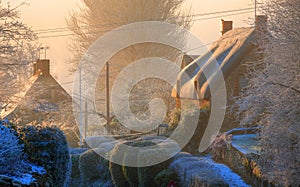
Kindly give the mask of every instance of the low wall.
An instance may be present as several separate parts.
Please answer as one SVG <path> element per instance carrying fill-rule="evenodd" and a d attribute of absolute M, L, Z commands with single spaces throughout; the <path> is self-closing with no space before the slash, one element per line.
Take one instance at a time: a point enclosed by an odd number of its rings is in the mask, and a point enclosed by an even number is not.
<path fill-rule="evenodd" d="M 240 175 L 246 182 L 254 186 L 260 187 L 270 187 L 274 186 L 273 184 L 269 183 L 269 181 L 263 178 L 263 174 L 262 173 L 261 168 L 258 164 L 259 155 L 254 153 L 245 153 L 241 151 L 237 148 L 235 147 L 231 144 L 225 144 L 218 148 L 219 151 L 215 152 L 212 152 L 213 159 L 217 162 L 225 164 L 230 167 L 233 171 Z M 237 134 L 235 130 L 233 134 Z"/>

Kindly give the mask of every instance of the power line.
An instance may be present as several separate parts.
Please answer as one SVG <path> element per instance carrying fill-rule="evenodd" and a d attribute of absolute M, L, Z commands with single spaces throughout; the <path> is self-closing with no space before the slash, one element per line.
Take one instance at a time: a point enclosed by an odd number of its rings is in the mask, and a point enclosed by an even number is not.
<path fill-rule="evenodd" d="M 231 16 L 235 15 L 239 15 L 243 14 L 252 13 L 253 11 L 252 9 L 251 11 L 247 11 L 239 13 L 229 14 L 228 14 L 224 16 L 218 16 L 206 18 L 195 19 L 194 21 L 200 21 L 212 19 L 218 18 Z"/>
<path fill-rule="evenodd" d="M 202 21 L 212 19 L 226 17 L 230 16 L 235 15 L 245 14 L 253 12 L 253 9 L 252 11 L 242 12 L 240 13 L 230 14 L 219 16 L 212 17 L 206 18 L 196 19 L 192 21 Z M 72 36 L 76 36 L 76 34 L 72 33 L 68 33 L 70 34 L 63 34 L 55 35 L 41 36 L 38 38 L 52 38 L 61 37 Z M 112 30 L 99 30 L 99 31 L 84 33 L 87 34 L 94 34 L 102 32 L 108 32 Z M 120 30 L 116 30 L 116 31 L 120 31 L 125 29 L 118 29 Z"/>
<path fill-rule="evenodd" d="M 253 10 L 253 7 L 248 7 L 250 8 L 246 8 L 236 9 L 228 10 L 216 12 L 203 13 L 195 14 L 195 16 L 203 16 L 217 14 L 229 13 L 234 12 L 244 11 L 249 10 Z M 188 17 L 190 16 L 185 16 Z M 192 14 L 191 16 L 193 16 Z"/>
<path fill-rule="evenodd" d="M 237 15 L 249 13 L 253 12 L 253 8 L 244 8 L 242 9 L 238 9 L 230 10 L 215 12 L 206 13 L 187 16 L 185 17 L 192 17 L 190 16 L 199 17 L 203 17 L 207 15 L 220 14 L 228 13 L 233 12 L 239 12 L 237 13 L 231 14 L 227 14 L 218 16 L 203 18 L 197 18 L 199 19 L 194 18 L 190 21 L 200 21 L 217 18 L 226 17 L 234 15 Z M 38 33 L 36 34 L 62 33 L 65 32 L 71 32 L 70 29 L 71 27 L 67 28 L 67 27 L 63 28 L 46 29 L 42 30 L 35 30 L 35 32 L 38 31 L 42 31 Z M 62 34 L 43 36 L 38 37 L 41 38 L 48 38 L 59 37 L 72 36 L 77 34 L 71 33 L 65 33 L 67 34 Z M 103 25 L 95 25 L 80 27 L 77 28 L 79 29 L 83 29 L 100 28 L 104 28 L 106 27 L 104 26 L 108 24 L 101 24 Z M 112 31 L 108 29 L 106 30 L 100 30 L 93 32 L 87 32 L 84 34 L 92 34 L 102 32 L 107 32 Z M 246 10 L 252 10 L 250 11 L 245 11 Z M 244 11 L 244 12 L 240 12 L 240 11 Z"/>
<path fill-rule="evenodd" d="M 212 12 L 202 13 L 190 15 L 184 16 L 175 16 L 171 17 L 168 19 L 176 18 L 180 18 L 195 17 L 212 15 L 217 14 L 221 14 L 235 12 L 243 11 L 248 10 L 253 10 L 253 7 L 249 7 L 247 8 L 235 9 L 222 11 Z M 59 28 L 55 28 L 43 29 L 35 30 L 33 31 L 37 34 L 41 34 L 55 32 L 61 32 L 68 31 L 73 28 L 79 28 L 77 27 L 61 27 Z M 116 23 L 101 24 L 86 26 L 79 27 L 80 29 L 99 28 L 99 27 L 101 28 L 115 25 L 119 25 L 128 24 L 128 22 L 118 22 L 120 23 L 114 22 Z M 157 19 L 152 21 L 159 21 L 159 20 L 163 21 L 165 19 Z"/>

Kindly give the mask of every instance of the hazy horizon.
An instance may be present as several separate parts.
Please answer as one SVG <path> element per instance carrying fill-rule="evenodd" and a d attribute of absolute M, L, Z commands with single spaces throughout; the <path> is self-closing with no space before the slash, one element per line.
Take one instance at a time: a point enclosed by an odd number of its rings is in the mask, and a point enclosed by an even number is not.
<path fill-rule="evenodd" d="M 81 0 L 54 0 L 50 1 L 30 0 L 28 5 L 24 5 L 20 7 L 21 21 L 31 27 L 35 31 L 47 29 L 62 28 L 66 28 L 65 20 L 71 11 L 76 10 Z M 69 75 L 68 60 L 71 56 L 71 53 L 67 47 L 68 40 L 71 36 L 49 37 L 48 36 L 69 34 L 71 32 L 50 32 L 37 35 L 40 37 L 39 42 L 44 46 L 51 47 L 47 51 L 47 58 L 50 59 L 52 65 L 51 74 L 61 83 L 63 87 L 69 91 L 71 89 L 70 84 L 63 84 L 72 81 L 73 77 Z M 221 15 L 214 15 L 203 17 L 204 18 L 216 17 L 216 18 L 204 20 L 196 20 L 191 28 L 191 32 L 195 35 L 205 44 L 210 43 L 218 39 L 221 35 L 221 18 L 233 21 L 234 27 L 245 27 L 249 26 L 248 23 L 252 20 L 248 19 L 254 17 L 254 12 L 248 13 L 236 15 L 218 17 Z M 226 1 L 218 0 L 213 1 L 205 0 L 197 1 L 199 0 L 186 0 L 185 7 L 187 10 L 190 6 L 192 14 L 198 14 L 212 12 L 217 12 L 226 10 L 230 10 L 246 8 L 253 6 L 252 0 L 246 0 L 242 1 L 238 0 L 230 0 Z M 14 3 L 10 2 L 12 7 L 23 2 L 24 1 L 15 1 Z M 44 58 L 44 53 L 41 51 L 41 57 Z M 3 6 L 7 1 L 7 0 L 3 1 Z"/>

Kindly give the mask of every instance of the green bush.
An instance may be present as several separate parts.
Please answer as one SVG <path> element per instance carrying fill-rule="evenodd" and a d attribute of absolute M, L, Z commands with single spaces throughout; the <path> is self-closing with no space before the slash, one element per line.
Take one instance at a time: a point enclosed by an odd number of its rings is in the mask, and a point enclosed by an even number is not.
<path fill-rule="evenodd" d="M 156 175 L 154 180 L 157 187 L 158 186 L 163 187 L 167 187 L 170 181 L 172 181 L 178 184 L 179 184 L 179 181 L 178 176 L 174 170 L 170 169 L 166 169 L 162 171 Z"/>
<path fill-rule="evenodd" d="M 24 162 L 22 162 L 26 160 L 26 156 L 25 156 L 23 151 L 24 145 L 20 144 L 19 145 L 19 140 L 14 130 L 0 124 L 0 174 L 4 174 L 14 176 L 22 176 L 22 174 L 26 173 L 31 170 L 30 169 L 29 165 Z"/>
<path fill-rule="evenodd" d="M 80 177 L 79 162 L 79 160 L 80 154 L 75 154 L 71 155 L 71 157 L 72 167 L 71 178 L 76 178 Z"/>
<path fill-rule="evenodd" d="M 193 135 L 183 148 L 182 151 L 187 152 L 194 154 L 198 154 L 199 152 L 200 143 L 207 129 L 208 122 L 210 117 L 210 111 L 209 111 L 205 109 L 201 109 L 200 111 L 197 109 L 188 109 L 184 111 L 183 110 L 182 119 L 178 128 L 182 134 L 188 134 L 192 133 Z M 190 125 L 196 122 L 194 121 L 197 120 L 197 123 L 195 128 Z"/>
<path fill-rule="evenodd" d="M 122 168 L 124 175 L 126 178 L 130 186 L 145 186 L 142 184 L 149 181 L 142 181 L 144 177 L 142 176 L 147 169 L 148 168 L 140 167 L 134 167 L 122 166 Z M 129 158 L 131 162 L 138 163 L 138 153 L 132 152 L 125 152 L 124 155 L 124 162 L 129 161 Z M 154 143 L 145 141 L 133 141 L 129 143 L 126 144 L 135 147 L 143 147 L 155 145 Z M 144 178 L 147 179 L 147 178 L 148 177 Z"/>
<path fill-rule="evenodd" d="M 165 164 L 165 162 L 155 165 L 146 167 L 139 167 L 137 168 L 138 178 L 138 186 L 143 187 L 153 186 L 154 184 L 154 178 L 156 175 L 158 173 L 166 167 Z M 151 141 L 145 141 L 144 139 L 144 141 L 133 144 L 134 147 L 142 147 L 153 146 L 157 144 Z"/>
<path fill-rule="evenodd" d="M 209 148 L 210 151 L 212 155 L 213 159 L 218 160 L 222 160 L 225 156 L 226 150 L 230 149 L 231 145 L 231 135 L 226 133 L 218 134 L 211 144 Z"/>
<path fill-rule="evenodd" d="M 110 162 L 109 165 L 109 169 L 113 182 L 114 186 L 119 187 L 125 187 L 129 186 L 129 184 L 123 172 L 123 170 L 122 166 L 113 162 Z M 122 154 L 123 150 L 122 149 L 122 153 L 120 150 L 121 144 L 126 142 L 120 142 L 120 143 L 116 145 L 114 149 L 112 150 L 111 155 L 111 160 L 113 160 L 117 157 L 120 157 L 120 153 Z M 128 140 L 127 144 L 131 144 L 130 143 Z M 122 158 L 124 156 L 122 155 L 121 155 Z M 125 151 L 126 153 L 126 150 Z"/>
<path fill-rule="evenodd" d="M 24 143 L 25 147 L 24 148 L 25 152 L 29 155 L 30 161 L 36 164 L 45 168 L 47 172 L 45 179 L 46 180 L 55 186 L 64 186 L 67 178 L 68 178 L 70 159 L 69 155 L 68 146 L 65 135 L 61 130 L 56 127 L 53 127 L 37 125 L 38 126 L 26 126 L 18 129 L 21 139 Z"/>
<path fill-rule="evenodd" d="M 109 161 L 102 157 L 98 154 L 97 153 L 97 149 L 92 150 L 92 149 L 81 154 L 79 158 L 79 168 L 82 182 L 82 186 L 89 186 L 90 182 L 94 180 L 99 179 L 103 181 L 108 181 L 111 179 L 109 169 Z"/>
<path fill-rule="evenodd" d="M 179 123 L 181 114 L 181 110 L 177 108 L 176 108 L 170 113 L 169 120 L 169 126 L 171 130 L 175 130 L 177 127 Z"/>
<path fill-rule="evenodd" d="M 154 185 L 154 177 L 167 166 L 168 161 L 152 166 L 144 167 L 130 167 L 123 164 L 122 166 L 111 162 L 110 165 L 110 170 L 115 187 L 116 186 L 122 187 L 129 186 L 133 186 L 146 187 Z M 129 152 L 128 150 L 124 150 L 124 146 L 120 149 L 120 144 L 115 147 L 111 154 L 112 160 L 117 157 L 124 161 L 123 163 L 130 161 L 132 163 L 138 163 L 142 160 L 148 158 L 141 158 L 138 152 Z M 156 145 L 156 143 L 150 139 L 146 140 L 142 139 L 132 140 L 123 142 L 123 144 L 134 147 L 146 147 Z M 156 155 L 161 153 L 149 153 L 149 155 L 158 156 Z M 156 149 L 152 151 L 157 151 Z"/>

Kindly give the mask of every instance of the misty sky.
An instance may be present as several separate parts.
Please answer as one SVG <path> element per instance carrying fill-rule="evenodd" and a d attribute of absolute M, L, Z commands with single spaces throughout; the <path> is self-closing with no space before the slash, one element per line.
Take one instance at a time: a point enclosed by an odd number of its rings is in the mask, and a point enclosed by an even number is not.
<path fill-rule="evenodd" d="M 25 5 L 20 8 L 21 12 L 21 20 L 26 24 L 30 26 L 35 30 L 59 28 L 63 28 L 66 27 L 65 23 L 65 19 L 72 10 L 76 10 L 80 0 L 26 0 L 30 5 Z M 68 36 L 64 37 L 42 38 L 38 41 L 45 46 L 49 46 L 50 48 L 47 52 L 47 58 L 51 59 L 52 69 L 52 73 L 59 82 L 63 84 L 72 80 L 72 76 L 69 76 L 67 60 L 71 55 L 67 48 Z M 251 0 L 187 0 L 186 7 L 192 7 L 192 13 L 195 14 L 228 10 L 253 7 L 253 1 Z M 209 43 L 218 39 L 221 34 L 221 18 L 214 18 L 195 22 L 191 30 L 191 32 L 197 36 L 204 44 Z M 254 13 L 248 13 L 246 14 L 221 17 L 226 20 L 230 20 L 234 21 L 234 27 L 245 27 L 249 26 L 250 18 L 254 18 Z M 67 32 L 63 33 L 47 33 L 38 36 L 45 36 L 63 34 L 67 34 Z M 11 6 L 25 2 L 22 0 L 14 0 Z M 214 15 L 209 17 L 220 16 L 218 15 Z M 44 53 L 41 53 L 41 57 L 43 57 Z M 3 5 L 6 1 L 2 1 Z"/>

